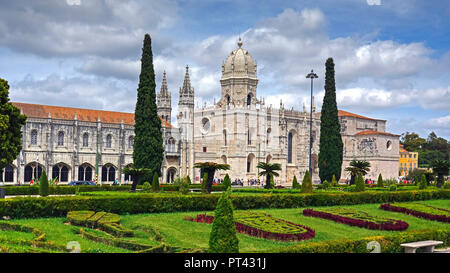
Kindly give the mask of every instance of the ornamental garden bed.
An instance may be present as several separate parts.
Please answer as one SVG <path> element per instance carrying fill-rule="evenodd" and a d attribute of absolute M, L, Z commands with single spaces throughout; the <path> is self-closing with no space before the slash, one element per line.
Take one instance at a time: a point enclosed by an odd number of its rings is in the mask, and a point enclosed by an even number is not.
<path fill-rule="evenodd" d="M 235 213 L 235 221 L 236 231 L 250 236 L 267 239 L 281 241 L 294 241 L 307 240 L 315 237 L 315 231 L 308 227 L 290 222 L 279 218 L 275 218 L 268 214 L 260 212 L 239 212 Z M 214 216 L 210 216 L 205 214 L 198 214 L 195 218 L 189 217 L 185 217 L 185 220 L 202 223 L 212 224 L 214 220 Z"/>
<path fill-rule="evenodd" d="M 450 223 L 450 211 L 445 209 L 428 205 L 417 203 L 397 203 L 389 204 L 391 203 L 381 204 L 380 207 L 381 209 L 389 211 L 399 212 L 418 217 L 426 219 L 433 220 L 441 222 Z"/>
<path fill-rule="evenodd" d="M 405 230 L 409 227 L 408 223 L 400 220 L 385 218 L 369 215 L 368 213 L 348 208 L 341 208 L 337 208 L 317 209 L 307 209 L 303 210 L 303 215 L 321 218 L 331 220 L 335 222 L 342 223 L 347 225 L 376 230 L 402 231 Z"/>

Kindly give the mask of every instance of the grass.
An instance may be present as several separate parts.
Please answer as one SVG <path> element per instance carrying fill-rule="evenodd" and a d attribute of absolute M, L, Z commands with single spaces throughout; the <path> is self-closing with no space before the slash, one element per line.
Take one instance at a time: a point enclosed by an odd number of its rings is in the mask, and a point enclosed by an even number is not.
<path fill-rule="evenodd" d="M 209 235 L 212 225 L 187 221 L 183 219 L 186 215 L 194 217 L 201 213 L 213 213 L 201 211 L 202 212 L 186 212 L 151 214 L 120 215 L 122 225 L 135 231 L 135 237 L 125 239 L 151 245 L 158 245 L 162 240 L 169 245 L 186 248 L 208 248 Z M 264 239 L 259 239 L 242 234 L 238 234 L 240 252 L 262 252 L 285 246 L 338 239 L 342 238 L 355 239 L 372 236 L 392 234 L 399 231 L 388 231 L 372 230 L 344 225 L 325 219 L 302 216 L 303 207 L 293 209 L 263 209 L 254 211 L 264 212 L 270 214 L 274 217 L 310 227 L 316 231 L 316 237 L 307 241 L 295 242 L 280 242 Z M 69 241 L 78 241 L 83 252 L 110 252 L 117 253 L 130 251 L 121 248 L 109 246 L 82 238 L 76 232 L 80 228 L 65 224 L 66 218 L 42 218 L 38 219 L 30 219 L 10 220 L 13 222 L 39 228 L 46 233 L 46 239 L 65 246 Z M 379 204 L 362 204 L 364 205 L 340 206 L 344 208 L 350 208 L 369 213 L 370 215 L 396 219 L 406 221 L 409 225 L 408 231 L 426 229 L 449 229 L 450 224 L 423 219 L 399 213 L 386 211 L 379 209 Z M 450 209 L 450 200 L 429 200 L 416 202 L 446 209 Z M 0 231 L 0 237 L 12 237 L 29 236 L 25 233 L 6 231 Z M 314 207 L 319 209 L 324 207 Z"/>

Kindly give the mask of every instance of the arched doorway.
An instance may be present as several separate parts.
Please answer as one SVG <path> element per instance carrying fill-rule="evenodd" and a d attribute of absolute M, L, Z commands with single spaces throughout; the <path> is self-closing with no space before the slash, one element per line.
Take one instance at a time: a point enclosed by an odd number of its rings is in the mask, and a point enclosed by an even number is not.
<path fill-rule="evenodd" d="M 166 179 L 166 183 L 173 183 L 176 176 L 176 168 L 174 167 L 170 167 L 169 169 L 168 167 Z"/>
<path fill-rule="evenodd" d="M 94 169 L 90 164 L 86 163 L 85 163 L 78 167 L 78 180 L 81 181 L 93 181 L 93 175 Z"/>
<path fill-rule="evenodd" d="M 42 173 L 42 165 L 41 165 L 36 162 L 32 162 L 34 163 L 29 163 L 29 164 L 25 166 L 24 173 L 24 182 L 26 182 L 35 181 L 39 179 Z"/>
<path fill-rule="evenodd" d="M 254 166 L 254 157 L 255 159 L 254 153 L 253 155 L 252 153 L 248 155 L 247 160 L 247 173 L 253 172 Z"/>
<path fill-rule="evenodd" d="M 2 171 L 0 178 L 2 182 L 14 182 L 14 173 L 15 167 L 12 165 L 7 165 Z"/>
<path fill-rule="evenodd" d="M 102 167 L 102 182 L 114 182 L 115 180 L 115 176 L 116 168 L 111 164 L 109 163 L 103 166 Z"/>
<path fill-rule="evenodd" d="M 57 163 L 59 164 L 54 165 L 52 169 L 52 177 L 53 179 L 57 179 L 58 182 L 68 182 L 69 178 L 69 168 L 66 164 L 62 163 Z"/>

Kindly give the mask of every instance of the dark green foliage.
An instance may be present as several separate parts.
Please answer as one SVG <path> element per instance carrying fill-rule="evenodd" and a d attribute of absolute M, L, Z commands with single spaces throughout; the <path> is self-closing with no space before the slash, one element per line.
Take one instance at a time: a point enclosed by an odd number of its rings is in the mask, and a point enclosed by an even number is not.
<path fill-rule="evenodd" d="M 39 179 L 39 195 L 42 196 L 48 196 L 49 194 L 49 184 L 47 175 L 45 171 L 46 170 L 43 170 L 41 175 Z"/>
<path fill-rule="evenodd" d="M 323 189 L 325 189 L 325 190 L 329 188 L 330 185 L 328 181 L 326 180 L 322 183 Z"/>
<path fill-rule="evenodd" d="M 1 175 L 1 170 L 14 161 L 22 148 L 22 136 L 21 127 L 26 123 L 26 116 L 20 114 L 20 110 L 9 101 L 9 86 L 7 81 L 0 78 L 0 173 Z"/>
<path fill-rule="evenodd" d="M 298 189 L 300 188 L 300 184 L 299 184 L 295 175 L 294 176 L 292 184 L 292 189 Z"/>
<path fill-rule="evenodd" d="M 413 133 L 405 132 L 400 139 L 400 143 L 404 145 L 404 147 L 407 151 L 414 152 L 418 152 L 418 161 L 419 167 L 430 167 L 431 163 L 435 160 L 448 160 L 448 156 L 450 152 L 450 147 L 449 143 L 445 138 L 439 137 L 433 132 L 428 135 L 427 139 L 421 138 L 417 133 L 411 132 Z M 419 177 L 418 182 L 420 179 L 420 175 Z"/>
<path fill-rule="evenodd" d="M 258 169 L 262 169 L 264 171 L 259 172 L 258 176 L 266 176 L 266 182 L 264 187 L 267 189 L 269 189 L 273 188 L 273 183 L 271 183 L 271 176 L 276 176 L 278 177 L 279 175 L 277 171 L 281 171 L 281 166 L 279 163 L 275 163 L 271 164 L 272 163 L 259 162 L 257 166 Z"/>
<path fill-rule="evenodd" d="M 139 78 L 139 84 L 137 92 L 137 100 L 135 110 L 135 121 L 134 130 L 135 134 L 133 152 L 133 161 L 135 168 L 147 168 L 151 170 L 138 179 L 141 181 L 151 181 L 153 172 L 160 175 L 164 152 L 163 141 L 161 130 L 161 121 L 157 113 L 155 76 L 153 64 L 153 59 L 150 35 L 146 34 L 144 39 L 144 43 L 142 51 L 141 66 L 141 72 Z"/>
<path fill-rule="evenodd" d="M 186 177 L 188 185 L 191 185 L 192 183 L 189 175 Z"/>
<path fill-rule="evenodd" d="M 160 188 L 159 181 L 159 177 L 157 172 L 155 172 L 153 176 L 152 185 L 152 190 L 155 192 L 159 192 Z"/>
<path fill-rule="evenodd" d="M 231 181 L 228 174 L 226 174 L 222 183 L 223 187 L 225 191 L 229 189 L 227 188 L 231 188 Z"/>
<path fill-rule="evenodd" d="M 233 212 L 233 205 L 230 197 L 231 191 L 229 190 L 222 194 L 219 200 L 215 211 L 214 218 L 210 235 L 209 244 L 209 252 L 214 253 L 239 253 L 238 243 L 239 244 L 236 234 L 235 222 Z"/>
<path fill-rule="evenodd" d="M 334 63 L 332 58 L 328 58 L 325 65 L 326 66 L 325 85 L 325 95 L 323 100 L 323 104 L 321 112 L 320 141 L 320 149 L 318 157 L 319 175 L 321 181 L 327 180 L 331 181 L 333 175 L 336 175 L 338 180 L 340 180 L 343 157 L 343 144 L 340 132 L 341 129 L 338 117 L 338 112 L 336 100 L 335 74 L 334 67 Z"/>
<path fill-rule="evenodd" d="M 433 170 L 433 173 L 437 175 L 437 182 L 436 186 L 439 188 L 442 187 L 442 186 L 444 182 L 444 176 L 449 174 L 450 164 L 450 162 L 446 160 L 435 160 L 430 163 Z"/>
<path fill-rule="evenodd" d="M 202 183 L 201 182 L 201 187 L 202 193 L 207 193 L 207 187 L 208 173 L 205 172 L 203 176 Z"/>
<path fill-rule="evenodd" d="M 200 168 L 202 172 L 207 174 L 207 178 L 205 187 L 206 191 L 207 194 L 211 193 L 212 189 L 213 181 L 216 169 L 217 170 L 228 170 L 230 169 L 230 165 L 226 164 L 220 164 L 213 162 L 198 162 L 194 164 L 194 168 Z"/>
<path fill-rule="evenodd" d="M 143 183 L 143 191 L 148 192 L 150 192 L 152 188 L 151 184 L 150 183 L 146 181 L 146 182 Z"/>
<path fill-rule="evenodd" d="M 428 185 L 428 182 L 427 182 L 425 174 L 422 174 L 421 181 L 420 179 L 419 185 L 419 189 L 426 189 Z"/>
<path fill-rule="evenodd" d="M 144 183 L 142 182 L 147 181 L 142 179 L 142 178 L 147 176 L 151 171 L 151 169 L 147 168 L 141 168 L 129 167 L 125 167 L 122 172 L 131 176 L 133 181 L 130 191 L 134 192 L 139 182 Z"/>
<path fill-rule="evenodd" d="M 377 183 L 377 187 L 383 187 L 383 179 L 381 173 L 380 173 L 378 177 Z"/>
<path fill-rule="evenodd" d="M 311 178 L 309 174 L 309 171 L 306 171 L 306 172 L 303 179 L 301 187 L 301 192 L 304 193 L 312 193 L 312 189 L 313 190 Z"/>
<path fill-rule="evenodd" d="M 360 174 L 363 176 L 367 174 L 370 170 L 371 164 L 370 166 L 370 162 L 363 160 L 352 160 L 349 164 L 350 166 L 345 168 L 345 171 L 350 173 L 351 176 L 350 185 L 352 185 L 355 183 L 355 179 L 359 173 Z"/>
<path fill-rule="evenodd" d="M 355 186 L 356 184 L 355 191 L 356 192 L 361 192 L 365 190 L 364 180 L 361 173 L 359 173 L 356 179 Z"/>

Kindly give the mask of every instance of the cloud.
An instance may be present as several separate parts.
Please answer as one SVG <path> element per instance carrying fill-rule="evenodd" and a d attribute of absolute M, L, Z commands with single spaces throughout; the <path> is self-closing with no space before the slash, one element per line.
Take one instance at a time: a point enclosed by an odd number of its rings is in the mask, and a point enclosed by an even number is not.
<path fill-rule="evenodd" d="M 366 0 L 368 5 L 372 6 L 375 5 L 381 5 L 381 0 Z"/>

